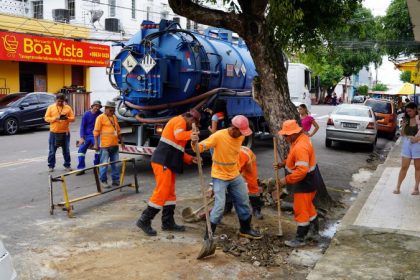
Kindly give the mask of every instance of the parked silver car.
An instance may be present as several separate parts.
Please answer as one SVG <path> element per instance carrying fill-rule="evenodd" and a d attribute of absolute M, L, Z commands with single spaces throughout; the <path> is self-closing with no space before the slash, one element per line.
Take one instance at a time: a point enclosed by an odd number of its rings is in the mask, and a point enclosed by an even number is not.
<path fill-rule="evenodd" d="M 370 149 L 373 150 L 377 141 L 377 127 L 374 113 L 370 107 L 363 105 L 347 104 L 343 104 L 336 107 L 336 108 L 330 115 L 327 123 L 325 143 L 327 147 L 331 147 L 333 141 L 363 143 L 369 144 Z"/>
<path fill-rule="evenodd" d="M 0 241 L 0 280 L 13 280 L 17 279 L 17 275 L 12 263 L 11 257 L 7 250 L 5 248 L 1 240 Z"/>

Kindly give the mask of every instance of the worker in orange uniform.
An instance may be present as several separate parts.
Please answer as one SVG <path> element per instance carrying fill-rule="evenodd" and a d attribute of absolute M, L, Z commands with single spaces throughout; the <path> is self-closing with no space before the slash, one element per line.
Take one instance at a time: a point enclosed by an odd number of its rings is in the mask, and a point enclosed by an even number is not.
<path fill-rule="evenodd" d="M 121 131 L 115 112 L 116 104 L 112 101 L 107 101 L 105 107 L 104 113 L 100 115 L 96 118 L 95 124 L 93 132 L 94 138 L 94 149 L 97 150 L 100 148 L 100 163 L 119 161 L 119 142 L 121 142 L 121 146 L 123 146 L 121 139 Z M 108 165 L 102 166 L 99 168 L 100 180 L 105 188 L 115 187 L 120 185 L 120 171 L 116 163 L 111 163 L 111 174 L 112 184 L 108 185 L 107 177 Z"/>
<path fill-rule="evenodd" d="M 70 145 L 70 131 L 69 127 L 70 123 L 75 121 L 75 117 L 72 108 L 68 105 L 65 104 L 65 96 L 62 94 L 58 94 L 56 97 L 56 103 L 49 106 L 45 114 L 44 119 L 46 122 L 50 123 L 49 146 L 48 162 L 49 172 L 53 172 L 55 167 L 56 161 L 56 151 L 58 147 L 62 147 L 63 154 L 64 160 L 64 166 L 66 171 L 72 171 L 71 166 L 71 161 L 69 145 Z"/>
<path fill-rule="evenodd" d="M 311 229 L 311 236 L 318 235 L 319 230 L 317 214 L 313 201 L 315 195 L 320 183 L 320 174 L 317 167 L 315 151 L 309 138 L 295 120 L 286 120 L 283 124 L 282 128 L 279 132 L 291 146 L 289 153 L 285 162 L 274 165 L 275 169 L 285 167 L 287 176 L 281 178 L 279 183 L 281 187 L 289 184 L 293 188 L 294 196 L 294 216 L 298 226 L 296 236 L 294 240 L 285 241 L 285 245 L 292 247 L 297 247 L 305 245 L 305 238 Z"/>
<path fill-rule="evenodd" d="M 239 168 L 240 172 L 245 180 L 247 184 L 249 200 L 254 213 L 255 218 L 259 220 L 263 219 L 261 211 L 261 207 L 264 205 L 260 197 L 260 192 L 258 182 L 258 174 L 256 156 L 249 147 L 241 146 L 239 157 Z M 228 193 L 226 197 L 226 202 L 225 209 L 224 213 L 229 213 L 233 207 L 232 201 Z"/>
<path fill-rule="evenodd" d="M 152 195 L 148 203 L 148 207 L 144 210 L 136 225 L 145 232 L 148 236 L 154 236 L 158 233 L 151 227 L 151 222 L 157 213 L 162 209 L 162 230 L 167 231 L 185 231 L 185 226 L 175 224 L 174 213 L 176 202 L 175 186 L 176 174 L 183 174 L 183 163 L 190 164 L 197 163 L 197 159 L 184 151 L 185 145 L 191 138 L 193 123 L 199 124 L 200 118 L 200 114 L 197 110 L 193 109 L 187 113 L 171 118 L 164 128 L 158 145 L 151 158 L 151 165 L 155 176 L 156 186 Z"/>
<path fill-rule="evenodd" d="M 246 238 L 253 239 L 261 239 L 263 235 L 251 228 L 251 221 L 252 217 L 249 204 L 248 191 L 239 170 L 239 156 L 244 137 L 252 134 L 252 130 L 249 127 L 248 119 L 242 115 L 237 115 L 232 119 L 230 128 L 219 130 L 198 144 L 200 152 L 213 148 L 214 152 L 212 156 L 212 168 L 211 172 L 215 202 L 210 214 L 211 229 L 214 234 L 217 226 L 221 221 L 223 216 L 227 193 L 231 196 L 239 219 L 240 227 L 239 235 Z M 190 140 L 194 150 L 198 140 L 198 135 L 194 132 Z M 205 238 L 209 238 L 207 232 Z"/>

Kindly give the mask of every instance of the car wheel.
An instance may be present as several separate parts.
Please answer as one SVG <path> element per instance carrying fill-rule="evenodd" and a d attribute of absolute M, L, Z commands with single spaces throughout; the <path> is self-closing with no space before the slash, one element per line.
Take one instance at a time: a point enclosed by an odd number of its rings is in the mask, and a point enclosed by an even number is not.
<path fill-rule="evenodd" d="M 326 139 L 325 142 L 326 147 L 330 148 L 332 145 L 332 140 L 328 139 Z"/>
<path fill-rule="evenodd" d="M 375 149 L 377 142 L 377 138 L 374 139 L 376 140 L 372 143 L 368 145 L 368 148 L 370 152 L 373 152 Z"/>
<path fill-rule="evenodd" d="M 13 118 L 7 118 L 4 123 L 4 130 L 5 134 L 9 135 L 13 135 L 17 133 L 19 126 L 17 119 Z"/>

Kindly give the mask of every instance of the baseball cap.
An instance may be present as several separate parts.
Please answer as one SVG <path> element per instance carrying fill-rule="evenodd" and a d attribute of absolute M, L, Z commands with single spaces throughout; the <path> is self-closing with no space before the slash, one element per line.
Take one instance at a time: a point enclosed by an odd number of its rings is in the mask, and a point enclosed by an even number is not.
<path fill-rule="evenodd" d="M 283 122 L 282 129 L 277 133 L 280 135 L 290 135 L 295 134 L 301 132 L 302 128 L 297 124 L 296 120 L 292 119 L 293 120 L 287 120 Z"/>
<path fill-rule="evenodd" d="M 251 135 L 253 133 L 251 129 L 249 127 L 249 123 L 248 118 L 242 115 L 238 115 L 234 117 L 231 122 L 233 126 L 239 129 L 242 135 L 247 136 Z"/>

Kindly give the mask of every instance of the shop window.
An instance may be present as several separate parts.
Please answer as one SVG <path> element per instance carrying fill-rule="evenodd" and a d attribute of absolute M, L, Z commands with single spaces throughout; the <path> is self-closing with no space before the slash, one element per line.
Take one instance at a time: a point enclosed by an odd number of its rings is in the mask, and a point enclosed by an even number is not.
<path fill-rule="evenodd" d="M 33 8 L 33 18 L 39 19 L 43 19 L 43 1 L 34 1 L 32 2 Z"/>
<path fill-rule="evenodd" d="M 73 64 L 72 69 L 72 85 L 75 86 L 84 86 L 84 67 L 82 66 L 74 66 Z"/>
<path fill-rule="evenodd" d="M 46 84 L 47 68 L 45 63 L 37 63 L 19 62 L 19 71 L 20 91 L 23 92 L 46 91 Z"/>
<path fill-rule="evenodd" d="M 75 0 L 66 0 L 66 7 L 69 11 L 69 15 L 71 20 L 75 19 Z"/>
<path fill-rule="evenodd" d="M 109 0 L 109 16 L 111 17 L 115 17 L 116 15 L 116 0 Z"/>

